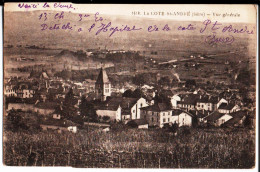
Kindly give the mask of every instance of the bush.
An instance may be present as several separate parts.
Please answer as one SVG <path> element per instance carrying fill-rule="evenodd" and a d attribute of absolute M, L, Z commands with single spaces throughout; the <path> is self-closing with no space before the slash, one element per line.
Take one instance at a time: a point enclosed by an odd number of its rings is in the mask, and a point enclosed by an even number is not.
<path fill-rule="evenodd" d="M 190 128 L 188 127 L 182 127 L 180 131 L 180 134 L 186 136 L 190 135 L 191 133 Z"/>

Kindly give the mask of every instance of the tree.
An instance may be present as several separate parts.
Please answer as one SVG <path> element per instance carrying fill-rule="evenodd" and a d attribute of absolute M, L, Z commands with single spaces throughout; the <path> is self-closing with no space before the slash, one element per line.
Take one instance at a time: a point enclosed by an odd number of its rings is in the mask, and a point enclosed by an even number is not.
<path fill-rule="evenodd" d="M 164 85 L 165 85 L 169 86 L 171 82 L 169 77 L 167 76 L 162 77 L 159 81 L 159 84 Z"/>
<path fill-rule="evenodd" d="M 138 88 L 135 90 L 134 91 L 132 94 L 132 97 L 135 98 L 141 98 L 143 96 L 143 92 Z"/>
<path fill-rule="evenodd" d="M 87 121 L 89 121 L 96 122 L 98 119 L 98 117 L 94 108 L 94 107 L 93 103 L 86 100 L 85 96 L 82 96 L 80 105 L 79 106 L 80 114 L 81 118 Z"/>
<path fill-rule="evenodd" d="M 243 122 L 244 127 L 251 127 L 251 123 L 250 116 L 248 115 L 246 115 L 246 117 L 244 121 Z"/>
<path fill-rule="evenodd" d="M 193 79 L 188 79 L 185 83 L 185 87 L 191 87 L 196 86 L 196 81 Z"/>
<path fill-rule="evenodd" d="M 123 93 L 122 97 L 132 97 L 133 91 L 129 89 L 127 90 Z"/>
<path fill-rule="evenodd" d="M 87 101 L 85 97 L 86 96 L 82 96 L 81 98 L 81 102 L 79 106 L 80 114 L 83 119 L 85 116 L 87 116 L 87 107 L 86 109 L 87 105 Z"/>
<path fill-rule="evenodd" d="M 72 119 L 76 111 L 76 110 L 75 106 L 74 108 L 75 100 L 73 92 L 73 90 L 71 87 L 70 89 L 66 95 L 65 94 L 65 99 L 63 103 L 63 109 L 62 113 L 63 117 L 70 119 Z"/>

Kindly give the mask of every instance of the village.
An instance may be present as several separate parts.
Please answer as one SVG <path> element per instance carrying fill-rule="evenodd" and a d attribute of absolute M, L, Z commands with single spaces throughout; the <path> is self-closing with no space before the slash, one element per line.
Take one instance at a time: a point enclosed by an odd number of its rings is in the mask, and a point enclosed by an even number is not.
<path fill-rule="evenodd" d="M 5 108 L 7 117 L 16 114 L 23 116 L 30 114 L 35 114 L 39 117 L 38 124 L 41 130 L 54 130 L 59 132 L 68 131 L 75 133 L 80 129 L 85 129 L 89 126 L 94 126 L 108 132 L 113 124 L 121 123 L 119 124 L 129 127 L 141 129 L 178 127 L 233 127 L 253 127 L 255 122 L 255 109 L 247 107 L 238 92 L 238 89 L 230 88 L 224 85 L 221 89 L 207 90 L 211 85 L 207 82 L 206 87 L 201 88 L 199 84 L 195 85 L 193 80 L 180 81 L 179 76 L 172 74 L 175 79 L 171 81 L 166 77 L 162 77 L 158 72 L 156 75 L 157 84 L 143 83 L 136 85 L 129 82 L 123 85 L 117 85 L 110 80 L 111 76 L 108 75 L 105 67 L 101 63 L 96 80 L 86 79 L 81 82 L 70 80 L 66 80 L 61 77 L 54 76 L 50 76 L 46 70 L 32 71 L 29 78 L 11 77 L 6 81 L 4 93 L 5 97 Z M 158 68 L 163 69 L 176 68 L 176 60 L 157 63 Z M 150 64 L 154 66 L 153 58 Z M 123 50 L 118 53 L 125 53 Z M 167 86 L 165 83 L 172 83 Z M 145 61 L 148 63 L 150 59 Z M 187 68 L 187 63 L 184 64 Z"/>

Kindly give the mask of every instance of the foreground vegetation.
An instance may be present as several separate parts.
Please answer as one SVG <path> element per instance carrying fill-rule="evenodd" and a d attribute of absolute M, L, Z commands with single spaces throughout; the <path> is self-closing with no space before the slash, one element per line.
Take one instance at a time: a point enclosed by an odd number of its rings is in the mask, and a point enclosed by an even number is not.
<path fill-rule="evenodd" d="M 109 167 L 126 168 L 250 168 L 254 167 L 255 161 L 255 134 L 253 130 L 245 129 L 183 129 L 178 129 L 177 136 L 162 129 L 152 129 L 146 130 L 130 129 L 118 131 L 103 132 L 98 129 L 81 130 L 75 134 L 66 132 L 61 134 L 50 131 L 35 133 L 5 131 L 3 139 L 4 143 L 4 164 L 11 166 L 64 166 L 105 168 Z"/>

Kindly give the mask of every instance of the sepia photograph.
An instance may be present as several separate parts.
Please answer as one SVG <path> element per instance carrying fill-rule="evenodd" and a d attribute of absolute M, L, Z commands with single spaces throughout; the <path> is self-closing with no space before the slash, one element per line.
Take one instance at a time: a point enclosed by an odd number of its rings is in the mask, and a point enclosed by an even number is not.
<path fill-rule="evenodd" d="M 253 4 L 214 5 L 204 4 L 197 5 L 123 4 L 80 4 L 52 2 L 4 3 L 3 22 L 3 134 L 2 146 L 3 154 L 2 165 L 21 167 L 29 166 L 42 167 L 108 168 L 140 169 L 254 169 L 257 165 L 257 147 L 258 125 L 257 88 L 258 30 L 257 26 L 258 6 Z"/>

